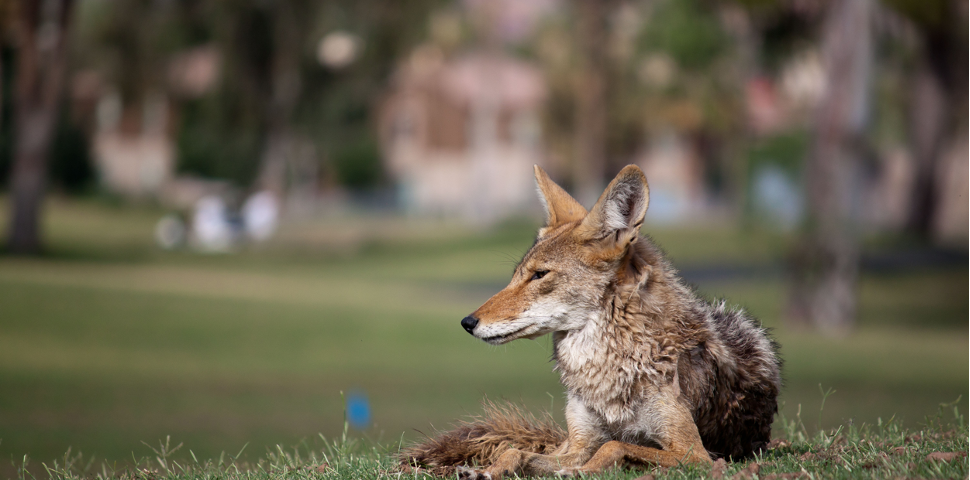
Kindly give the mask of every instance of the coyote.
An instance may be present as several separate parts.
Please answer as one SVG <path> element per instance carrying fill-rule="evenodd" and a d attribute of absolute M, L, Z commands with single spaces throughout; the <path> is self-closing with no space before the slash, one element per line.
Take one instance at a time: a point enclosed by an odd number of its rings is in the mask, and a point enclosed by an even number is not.
<path fill-rule="evenodd" d="M 703 301 L 677 275 L 658 248 L 639 233 L 650 199 L 645 174 L 632 164 L 619 173 L 589 212 L 536 166 L 535 177 L 547 219 L 534 244 L 516 267 L 510 284 L 460 323 L 473 336 L 494 345 L 552 333 L 554 365 L 566 390 L 566 433 L 550 421 L 542 422 L 513 408 L 489 408 L 486 417 L 401 452 L 402 467 L 420 467 L 442 475 L 457 473 L 463 478 L 496 480 L 504 476 L 574 475 L 598 472 L 622 463 L 651 464 L 668 467 L 683 463 L 710 464 L 713 458 L 744 459 L 767 445 L 781 383 L 777 346 L 758 323 L 741 310 Z M 468 467 L 481 464 L 482 471 Z"/>

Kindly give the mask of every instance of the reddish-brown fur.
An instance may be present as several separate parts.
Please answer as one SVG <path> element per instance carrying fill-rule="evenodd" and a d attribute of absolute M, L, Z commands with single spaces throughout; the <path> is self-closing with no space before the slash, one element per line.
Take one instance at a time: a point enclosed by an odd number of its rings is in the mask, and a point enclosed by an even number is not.
<path fill-rule="evenodd" d="M 619 173 L 589 213 L 536 167 L 536 180 L 547 211 L 547 223 L 513 274 L 512 282 L 461 323 L 472 335 L 494 344 L 552 333 L 555 361 L 567 395 L 565 437 L 518 415 L 492 411 L 483 419 L 403 451 L 402 464 L 427 468 L 439 474 L 456 470 L 465 478 L 498 478 L 510 474 L 532 475 L 592 473 L 620 463 L 651 463 L 669 467 L 681 463 L 711 463 L 711 456 L 738 459 L 752 455 L 768 442 L 780 384 L 780 361 L 775 354 L 776 346 L 746 313 L 706 302 L 685 285 L 655 245 L 638 234 L 650 198 L 645 176 L 636 166 L 628 166 Z M 485 470 L 465 468 L 476 465 Z"/>
<path fill-rule="evenodd" d="M 428 438 L 425 442 L 403 449 L 400 455 L 406 467 L 422 467 L 431 473 L 443 477 L 452 477 L 459 466 L 474 466 L 491 465 L 509 448 L 541 454 L 549 454 L 565 440 L 566 432 L 548 416 L 541 420 L 513 405 L 500 406 L 485 402 L 485 416 L 461 423 L 452 430 Z"/>

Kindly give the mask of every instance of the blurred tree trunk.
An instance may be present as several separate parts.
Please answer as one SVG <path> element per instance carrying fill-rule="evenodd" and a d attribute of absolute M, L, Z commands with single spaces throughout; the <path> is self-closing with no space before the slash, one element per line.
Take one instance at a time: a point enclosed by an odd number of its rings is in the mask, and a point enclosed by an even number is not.
<path fill-rule="evenodd" d="M 924 238 L 929 237 L 933 215 L 936 209 L 935 175 L 937 160 L 940 155 L 945 136 L 947 116 L 947 100 L 942 80 L 934 72 L 929 60 L 924 57 L 919 59 L 911 80 L 911 97 L 909 101 L 909 127 L 915 171 L 915 175 L 910 208 L 906 223 L 906 230 Z"/>
<path fill-rule="evenodd" d="M 722 24 L 734 43 L 737 54 L 734 70 L 737 76 L 736 80 L 744 89 L 762 73 L 762 62 L 761 55 L 763 48 L 761 35 L 757 32 L 750 12 L 739 3 L 725 2 L 719 6 Z M 721 151 L 710 155 L 713 159 L 719 156 L 723 159 L 721 168 L 725 177 L 725 193 L 738 216 L 742 215 L 748 200 L 748 177 L 751 166 L 749 155 L 743 153 L 744 148 L 755 140 L 755 134 L 751 122 L 745 122 L 733 129 L 734 135 L 729 134 L 722 138 L 721 145 L 713 146 Z"/>
<path fill-rule="evenodd" d="M 606 23 L 612 2 L 605 0 L 576 0 L 576 14 L 578 18 L 580 65 L 579 79 L 576 83 L 575 142 L 574 182 L 580 202 L 587 204 L 596 201 L 604 187 L 606 156 L 607 113 L 606 109 L 607 65 L 607 46 Z"/>
<path fill-rule="evenodd" d="M 936 169 L 945 145 L 951 142 L 955 135 L 966 130 L 958 126 L 966 110 L 954 106 L 965 104 L 967 87 L 967 55 L 966 28 L 955 2 L 943 2 L 937 1 L 920 4 L 925 11 L 906 12 L 919 31 L 920 43 L 919 57 L 910 77 L 910 95 L 908 107 L 909 133 L 916 173 L 912 193 L 910 210 L 906 223 L 906 230 L 923 238 L 928 238 L 937 208 Z M 936 14 L 927 16 L 925 10 Z"/>
<path fill-rule="evenodd" d="M 854 170 L 859 162 L 861 137 L 865 122 L 870 86 L 872 0 L 830 2 L 823 34 L 823 55 L 826 73 L 826 91 L 815 114 L 813 138 L 806 171 L 808 206 L 808 225 L 801 245 L 795 253 L 790 309 L 791 320 L 831 334 L 845 333 L 855 323 L 859 254 L 851 207 Z"/>
<path fill-rule="evenodd" d="M 66 36 L 73 5 L 72 0 L 24 0 L 19 6 L 17 29 L 17 61 L 14 91 L 14 115 L 15 145 L 11 179 L 11 218 L 8 233 L 9 252 L 21 254 L 37 253 L 41 250 L 40 216 L 46 181 L 47 159 L 56 121 L 64 80 L 66 64 Z"/>
<path fill-rule="evenodd" d="M 266 142 L 262 156 L 260 172 L 257 183 L 260 188 L 273 192 L 279 199 L 283 199 L 287 188 L 287 174 L 289 163 L 296 147 L 291 125 L 291 118 L 301 91 L 299 64 L 299 58 L 302 51 L 302 26 L 294 9 L 298 7 L 294 2 L 273 2 L 267 8 L 267 14 L 271 15 L 272 41 L 267 90 L 269 94 L 265 108 L 266 134 Z"/>

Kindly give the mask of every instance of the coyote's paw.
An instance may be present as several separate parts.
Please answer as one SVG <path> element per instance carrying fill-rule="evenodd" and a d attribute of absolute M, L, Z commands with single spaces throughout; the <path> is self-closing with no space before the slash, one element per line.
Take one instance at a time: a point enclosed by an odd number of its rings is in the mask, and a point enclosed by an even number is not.
<path fill-rule="evenodd" d="M 458 467 L 456 472 L 460 480 L 491 480 L 492 478 L 491 474 L 478 470 L 466 467 Z"/>
<path fill-rule="evenodd" d="M 580 469 L 576 468 L 566 468 L 558 470 L 554 473 L 556 477 L 563 478 L 576 478 L 580 477 Z"/>

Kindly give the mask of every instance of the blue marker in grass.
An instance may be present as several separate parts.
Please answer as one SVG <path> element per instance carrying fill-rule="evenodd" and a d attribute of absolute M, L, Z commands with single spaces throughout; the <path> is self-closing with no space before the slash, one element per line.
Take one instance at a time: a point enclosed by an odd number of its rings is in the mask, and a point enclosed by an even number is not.
<path fill-rule="evenodd" d="M 371 422 L 371 410 L 367 396 L 363 392 L 357 391 L 353 391 L 348 394 L 346 402 L 346 411 L 347 419 L 350 425 L 357 429 L 364 429 L 370 426 Z"/>

